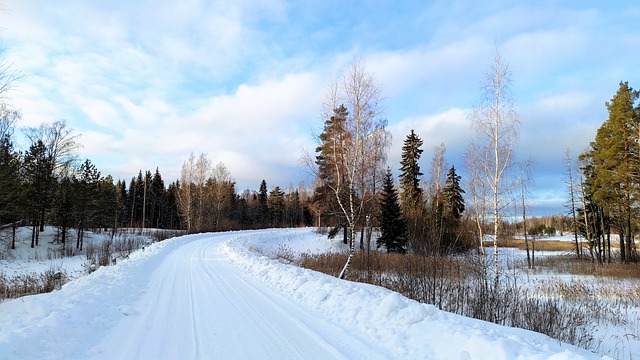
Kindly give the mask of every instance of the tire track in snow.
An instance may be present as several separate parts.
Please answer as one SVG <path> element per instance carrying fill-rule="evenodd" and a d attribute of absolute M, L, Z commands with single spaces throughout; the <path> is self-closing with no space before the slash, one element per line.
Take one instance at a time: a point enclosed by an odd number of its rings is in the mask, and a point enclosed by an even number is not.
<path fill-rule="evenodd" d="M 247 275 L 234 266 L 219 248 L 222 243 L 229 238 L 229 234 L 212 234 L 208 237 L 194 238 L 167 254 L 150 276 L 149 284 L 144 295 L 135 306 L 139 314 L 125 317 L 113 327 L 109 335 L 98 347 L 101 351 L 99 358 L 173 359 L 177 358 L 202 359 L 228 359 L 249 358 L 272 359 L 319 359 L 384 358 L 369 345 L 354 341 L 344 329 L 312 315 L 279 293 Z M 239 235 L 231 236 L 256 236 L 257 232 Z"/>

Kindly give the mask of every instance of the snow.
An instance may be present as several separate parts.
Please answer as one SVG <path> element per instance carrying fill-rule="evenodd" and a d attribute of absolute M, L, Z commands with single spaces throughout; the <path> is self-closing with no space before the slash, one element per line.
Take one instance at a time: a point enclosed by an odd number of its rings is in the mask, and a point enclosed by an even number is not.
<path fill-rule="evenodd" d="M 227 359 L 250 358 L 313 359 L 591 359 L 599 356 L 540 334 L 520 329 L 509 328 L 440 311 L 431 305 L 421 304 L 381 287 L 346 281 L 278 261 L 264 255 L 284 249 L 299 251 L 340 250 L 340 242 L 330 242 L 308 229 L 273 229 L 184 236 L 152 244 L 144 250 L 136 251 L 115 266 L 103 267 L 92 273 L 74 280 L 52 293 L 29 296 L 0 303 L 0 358 L 17 359 Z"/>

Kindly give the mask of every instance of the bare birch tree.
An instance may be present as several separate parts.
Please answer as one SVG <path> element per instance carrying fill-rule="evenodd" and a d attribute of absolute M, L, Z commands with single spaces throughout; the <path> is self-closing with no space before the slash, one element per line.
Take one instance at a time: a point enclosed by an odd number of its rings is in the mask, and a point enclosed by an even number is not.
<path fill-rule="evenodd" d="M 330 139 L 325 137 L 320 156 L 323 168 L 331 167 L 330 176 L 323 176 L 307 155 L 304 160 L 314 172 L 323 186 L 328 187 L 334 196 L 338 207 L 346 222 L 346 229 L 349 246 L 349 256 L 339 275 L 340 279 L 345 277 L 355 253 L 356 228 L 366 217 L 367 204 L 374 199 L 375 184 L 383 178 L 379 176 L 380 162 L 384 161 L 385 150 L 389 143 L 389 134 L 386 128 L 386 120 L 382 116 L 380 89 L 373 75 L 367 72 L 363 63 L 358 58 L 354 58 L 346 72 L 331 83 L 322 105 L 322 117 L 328 120 L 338 114 L 346 116 L 339 134 L 332 134 Z"/>
<path fill-rule="evenodd" d="M 186 226 L 188 234 L 193 231 L 193 205 L 195 173 L 195 166 L 196 161 L 194 153 L 192 152 L 187 160 L 183 163 L 181 171 L 181 182 L 180 186 L 177 190 L 176 199 L 177 199 L 179 212 Z"/>
<path fill-rule="evenodd" d="M 475 108 L 469 118 L 476 133 L 476 137 L 466 155 L 473 157 L 475 161 L 465 161 L 472 168 L 470 172 L 477 178 L 472 180 L 473 185 L 482 188 L 474 190 L 474 195 L 478 196 L 477 200 L 483 203 L 483 209 L 488 208 L 491 212 L 487 214 L 489 219 L 493 226 L 494 268 L 494 281 L 497 286 L 499 265 L 498 260 L 498 245 L 501 225 L 509 204 L 513 201 L 512 193 L 518 184 L 519 176 L 514 176 L 514 147 L 519 139 L 519 120 L 514 108 L 514 101 L 511 95 L 511 72 L 508 66 L 502 59 L 500 52 L 496 50 L 493 60 L 486 73 L 482 87 L 480 105 Z"/>
<path fill-rule="evenodd" d="M 203 231 L 206 203 L 206 184 L 212 173 L 212 163 L 205 153 L 201 153 L 196 161 L 194 170 L 195 170 L 194 176 L 195 196 L 195 203 L 197 204 L 195 207 L 194 227 L 196 231 Z"/>
<path fill-rule="evenodd" d="M 209 186 L 209 201 L 211 202 L 212 210 L 212 216 L 213 226 L 215 230 L 219 230 L 221 217 L 228 209 L 231 204 L 232 199 L 234 195 L 235 182 L 227 168 L 222 162 L 219 162 L 212 171 L 212 175 L 208 182 Z"/>
<path fill-rule="evenodd" d="M 578 221 L 576 213 L 577 202 L 576 195 L 577 191 L 576 186 L 574 179 L 574 169 L 572 165 L 573 160 L 572 160 L 569 149 L 566 149 L 565 154 L 565 158 L 567 169 L 567 177 L 566 181 L 569 198 L 569 203 L 566 205 L 569 206 L 569 212 L 571 216 L 572 222 L 572 228 L 574 235 L 576 254 L 577 258 L 581 258 L 581 245 L 578 238 Z"/>
<path fill-rule="evenodd" d="M 433 148 L 434 153 L 431 164 L 430 176 L 428 183 L 428 196 L 427 201 L 430 202 L 432 218 L 431 225 L 431 251 L 439 252 L 442 241 L 444 227 L 443 226 L 444 221 L 442 209 L 442 188 L 444 187 L 448 165 L 445 158 L 446 151 L 446 147 L 443 143 Z"/>

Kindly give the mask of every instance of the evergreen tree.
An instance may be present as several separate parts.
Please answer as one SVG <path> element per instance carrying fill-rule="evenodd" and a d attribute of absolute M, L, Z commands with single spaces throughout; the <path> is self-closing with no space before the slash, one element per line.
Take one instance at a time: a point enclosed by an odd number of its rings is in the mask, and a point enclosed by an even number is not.
<path fill-rule="evenodd" d="M 406 253 L 407 231 L 407 227 L 405 219 L 402 216 L 397 192 L 393 184 L 392 169 L 388 168 L 383 181 L 383 189 L 380 204 L 380 211 L 379 215 L 380 231 L 381 235 L 377 240 L 377 247 L 384 246 L 389 252 Z"/>
<path fill-rule="evenodd" d="M 24 201 L 23 190 L 20 173 L 20 154 L 13 150 L 13 145 L 9 137 L 5 136 L 0 139 L 0 222 L 3 224 L 11 223 L 13 228 L 12 237 L 11 248 L 15 250 L 15 230 L 20 217 L 19 213 L 21 209 L 20 204 Z"/>
<path fill-rule="evenodd" d="M 179 180 L 174 183 L 170 184 L 167 190 L 167 206 L 168 212 L 166 218 L 166 228 L 173 229 L 181 229 L 181 220 L 179 215 L 178 204 L 178 200 L 176 194 L 180 187 Z"/>
<path fill-rule="evenodd" d="M 11 214 L 16 212 L 13 207 L 17 199 L 15 195 L 19 193 L 20 177 L 20 167 L 19 154 L 14 151 L 12 143 L 9 138 L 0 138 L 0 222 L 4 224 L 6 221 L 10 221 Z"/>
<path fill-rule="evenodd" d="M 87 158 L 78 170 L 78 174 L 74 181 L 74 192 L 75 196 L 74 207 L 74 218 L 76 222 L 77 235 L 76 248 L 82 251 L 85 230 L 95 225 L 98 207 L 96 206 L 99 193 L 99 187 L 100 173 L 92 162 Z"/>
<path fill-rule="evenodd" d="M 138 175 L 131 180 L 128 193 L 129 205 L 128 207 L 130 219 L 130 227 L 142 226 L 144 200 L 144 181 L 143 176 L 141 170 L 140 170 Z"/>
<path fill-rule="evenodd" d="M 118 210 L 116 214 L 117 218 L 116 222 L 119 227 L 126 227 L 129 223 L 127 216 L 128 212 L 128 199 L 126 182 L 123 180 L 118 180 L 116 185 L 117 191 L 117 197 L 116 195 Z"/>
<path fill-rule="evenodd" d="M 118 200 L 118 189 L 111 175 L 107 175 L 106 177 L 98 178 L 94 204 L 96 209 L 92 223 L 92 227 L 112 228 L 112 235 L 115 235 L 115 230 L 117 226 Z"/>
<path fill-rule="evenodd" d="M 258 202 L 259 206 L 258 211 L 258 221 L 260 226 L 266 225 L 268 214 L 267 202 L 268 198 L 268 193 L 266 181 L 263 179 L 260 184 L 258 195 Z"/>
<path fill-rule="evenodd" d="M 349 114 L 345 106 L 341 105 L 334 109 L 333 116 L 325 121 L 323 131 L 319 138 L 320 144 L 315 150 L 317 154 L 315 163 L 318 167 L 317 174 L 321 185 L 316 187 L 314 193 L 314 202 L 319 210 L 323 218 L 330 222 L 329 225 L 333 225 L 337 228 L 341 227 L 345 221 L 343 212 L 340 208 L 336 197 L 347 199 L 347 180 L 345 176 L 347 163 L 345 158 L 349 140 L 349 135 L 347 129 L 347 118 Z"/>
<path fill-rule="evenodd" d="M 454 165 L 449 170 L 445 183 L 444 191 L 445 213 L 447 218 L 460 219 L 465 209 L 465 204 L 463 194 L 466 192 L 461 188 L 460 183 L 461 177 L 456 173 Z"/>
<path fill-rule="evenodd" d="M 621 82 L 620 87 L 615 96 L 606 105 L 609 112 L 609 119 L 598 129 L 595 140 L 591 145 L 591 150 L 581 156 L 586 161 L 592 164 L 592 175 L 587 180 L 587 192 L 592 195 L 594 201 L 613 217 L 614 224 L 620 236 L 620 254 L 623 262 L 628 262 L 636 259 L 633 250 L 635 206 L 638 202 L 638 192 L 640 184 L 638 177 L 640 166 L 640 147 L 638 143 L 638 128 L 640 124 L 640 109 L 635 104 L 639 97 L 639 92 L 632 89 L 627 82 Z"/>
<path fill-rule="evenodd" d="M 276 186 L 269 194 L 267 203 L 268 207 L 268 212 L 270 216 L 271 222 L 271 226 L 276 227 L 282 226 L 284 216 L 285 206 L 285 193 L 281 190 L 279 186 Z"/>
<path fill-rule="evenodd" d="M 74 206 L 74 194 L 73 183 L 70 177 L 64 176 L 56 186 L 54 205 L 53 207 L 54 213 L 54 224 L 58 226 L 59 240 L 62 244 L 63 251 L 66 248 L 68 230 L 73 226 L 74 222 L 73 212 Z"/>
<path fill-rule="evenodd" d="M 52 164 L 51 160 L 47 155 L 46 147 L 41 140 L 38 140 L 31 145 L 29 151 L 25 154 L 23 168 L 27 190 L 26 197 L 28 202 L 27 207 L 27 214 L 32 226 L 32 238 L 31 247 L 38 246 L 39 232 L 39 226 L 44 220 L 44 216 L 49 205 L 47 197 L 51 185 L 52 169 Z"/>
<path fill-rule="evenodd" d="M 149 226 L 156 228 L 163 228 L 163 222 L 166 211 L 167 203 L 165 185 L 158 168 L 156 168 L 155 172 L 148 185 L 147 208 L 148 213 L 147 217 Z"/>
<path fill-rule="evenodd" d="M 411 249 L 422 254 L 426 251 L 426 238 L 424 226 L 425 220 L 425 202 L 423 192 L 420 186 L 420 182 L 422 174 L 418 162 L 423 151 L 421 148 L 423 141 L 412 130 L 405 140 L 402 149 L 402 154 L 400 171 L 401 205 L 403 214 L 408 223 L 408 241 Z"/>
<path fill-rule="evenodd" d="M 467 246 L 472 244 L 466 242 L 459 232 L 460 220 L 465 209 L 465 204 L 463 195 L 464 191 L 460 185 L 461 177 L 456 173 L 454 165 L 449 170 L 445 181 L 445 185 L 443 189 L 443 226 L 444 228 L 441 247 L 442 251 L 458 251 L 466 249 Z"/>
<path fill-rule="evenodd" d="M 402 155 L 400 171 L 401 171 L 400 180 L 400 184 L 402 191 L 401 198 L 403 206 L 407 208 L 413 206 L 418 202 L 422 201 L 422 190 L 420 187 L 420 178 L 422 175 L 418 162 L 423 151 L 421 148 L 423 141 L 412 130 L 405 140 L 402 149 Z"/>

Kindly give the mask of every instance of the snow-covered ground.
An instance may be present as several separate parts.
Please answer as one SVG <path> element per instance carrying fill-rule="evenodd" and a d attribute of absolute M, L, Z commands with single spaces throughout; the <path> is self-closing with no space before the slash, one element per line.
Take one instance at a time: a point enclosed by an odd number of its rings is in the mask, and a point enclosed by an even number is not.
<path fill-rule="evenodd" d="M 60 291 L 0 302 L 0 358 L 5 359 L 237 359 L 241 358 L 338 359 L 576 359 L 599 358 L 594 354 L 529 331 L 504 327 L 443 312 L 430 305 L 420 304 L 383 288 L 341 280 L 274 260 L 261 254 L 286 247 L 297 251 L 339 249 L 339 243 L 332 243 L 308 229 L 289 229 L 233 232 L 184 236 L 153 244 L 144 251 L 137 251 L 115 266 L 104 267 L 64 285 Z"/>

